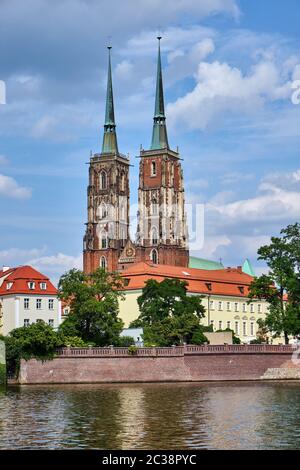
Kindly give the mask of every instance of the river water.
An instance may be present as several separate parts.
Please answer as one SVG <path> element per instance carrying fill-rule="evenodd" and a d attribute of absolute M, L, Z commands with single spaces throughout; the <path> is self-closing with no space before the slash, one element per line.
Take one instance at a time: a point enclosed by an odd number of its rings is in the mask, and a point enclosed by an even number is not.
<path fill-rule="evenodd" d="M 166 384 L 102 385 L 30 386 L 8 388 L 5 392 L 0 392 L 0 449 L 171 449 L 300 449 L 300 383 L 286 382 L 279 383 Z"/>

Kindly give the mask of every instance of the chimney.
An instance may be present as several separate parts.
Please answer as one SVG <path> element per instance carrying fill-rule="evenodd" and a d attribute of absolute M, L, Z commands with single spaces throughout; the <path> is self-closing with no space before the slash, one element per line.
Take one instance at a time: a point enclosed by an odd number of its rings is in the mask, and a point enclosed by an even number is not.
<path fill-rule="evenodd" d="M 242 273 L 243 271 L 242 270 L 242 266 L 237 266 L 237 268 L 238 272 Z"/>
<path fill-rule="evenodd" d="M 3 267 L 2 271 L 5 272 L 9 270 L 11 268 L 8 266 L 3 266 Z"/>

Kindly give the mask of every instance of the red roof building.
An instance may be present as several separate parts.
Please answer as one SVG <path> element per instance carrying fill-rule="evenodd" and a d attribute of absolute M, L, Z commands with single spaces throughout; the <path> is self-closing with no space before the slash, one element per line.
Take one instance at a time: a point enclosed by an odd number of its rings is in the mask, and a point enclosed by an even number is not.
<path fill-rule="evenodd" d="M 50 325 L 57 328 L 61 321 L 61 309 L 60 302 L 57 297 L 57 290 L 48 277 L 38 271 L 30 266 L 20 266 L 15 268 L 4 267 L 0 272 L 0 313 L 1 317 L 0 324 L 0 333 L 6 335 L 13 329 L 19 327 L 28 325 L 39 320 L 43 320 Z"/>

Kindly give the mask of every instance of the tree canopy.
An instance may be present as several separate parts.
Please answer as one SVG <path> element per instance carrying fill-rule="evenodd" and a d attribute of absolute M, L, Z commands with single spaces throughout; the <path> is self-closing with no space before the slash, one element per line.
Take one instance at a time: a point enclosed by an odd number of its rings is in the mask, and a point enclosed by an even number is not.
<path fill-rule="evenodd" d="M 259 277 L 255 278 L 250 287 L 249 299 L 263 299 L 269 303 L 269 309 L 265 320 L 260 320 L 259 324 L 261 328 L 267 327 L 274 337 L 278 337 L 284 334 L 286 345 L 289 341 L 289 336 L 294 336 L 300 334 L 300 228 L 300 224 L 297 223 L 282 230 L 280 237 L 271 237 L 271 244 L 261 247 L 258 251 L 258 259 L 265 261 L 269 269 L 268 274 L 264 274 Z"/>
<path fill-rule="evenodd" d="M 159 346 L 167 346 L 181 344 L 182 342 L 191 343 L 193 338 L 195 344 L 201 344 L 207 340 L 203 333 L 200 320 L 204 315 L 205 309 L 202 304 L 202 296 L 187 296 L 187 282 L 176 279 L 165 279 L 160 283 L 150 278 L 146 283 L 143 289 L 142 294 L 138 299 L 140 314 L 138 319 L 129 326 L 134 327 L 142 326 L 144 330 L 144 343 Z"/>
<path fill-rule="evenodd" d="M 123 328 L 123 322 L 118 316 L 119 310 L 118 299 L 122 294 L 120 290 L 123 285 L 121 277 L 116 273 L 109 273 L 99 267 L 94 273 L 87 274 L 79 270 L 73 269 L 68 272 L 61 277 L 58 287 L 60 299 L 66 302 L 70 305 L 70 313 L 68 317 L 62 324 L 59 329 L 64 335 L 72 337 L 78 336 L 86 342 L 90 342 L 98 346 L 105 346 L 116 343 Z"/>

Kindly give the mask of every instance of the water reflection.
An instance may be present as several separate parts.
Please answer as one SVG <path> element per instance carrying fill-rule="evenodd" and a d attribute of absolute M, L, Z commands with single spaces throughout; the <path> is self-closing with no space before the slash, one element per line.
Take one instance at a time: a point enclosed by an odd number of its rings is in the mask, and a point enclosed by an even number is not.
<path fill-rule="evenodd" d="M 246 384 L 237 383 L 233 384 L 179 384 L 91 385 L 45 386 L 10 388 L 0 395 L 0 449 L 69 448 L 128 449 L 179 449 L 196 448 L 219 449 L 300 449 L 300 383 L 286 383 Z"/>

